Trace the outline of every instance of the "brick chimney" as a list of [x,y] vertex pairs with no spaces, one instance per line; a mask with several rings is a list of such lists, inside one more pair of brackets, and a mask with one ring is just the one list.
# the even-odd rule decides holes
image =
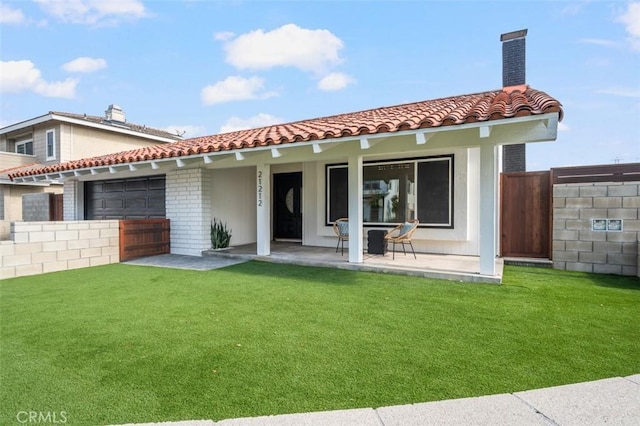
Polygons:
[[105,120],[118,123],[124,123],[126,122],[125,118],[125,114],[121,107],[112,103],[105,112]]
[[[528,29],[524,29],[507,33],[501,35],[500,39],[502,43],[503,76],[503,88],[522,85],[526,85],[526,46],[525,39]],[[502,168],[502,172],[522,172],[526,171],[526,144],[503,145]]]

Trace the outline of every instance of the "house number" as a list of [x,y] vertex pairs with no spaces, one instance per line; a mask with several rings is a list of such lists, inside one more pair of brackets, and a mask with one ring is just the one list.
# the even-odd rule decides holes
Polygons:
[[257,192],[257,205],[258,207],[262,207],[263,203],[263,197],[262,199],[263,194],[263,190],[262,181],[263,172],[262,171],[258,171],[257,180],[258,187]]

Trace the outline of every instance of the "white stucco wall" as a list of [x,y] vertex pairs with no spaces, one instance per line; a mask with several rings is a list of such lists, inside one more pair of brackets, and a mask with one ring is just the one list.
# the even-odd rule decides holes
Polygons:
[[216,218],[227,224],[232,233],[231,246],[237,246],[256,242],[257,216],[256,211],[256,167],[242,167],[240,168],[220,169],[211,171],[211,187],[212,191],[211,202],[212,218]]

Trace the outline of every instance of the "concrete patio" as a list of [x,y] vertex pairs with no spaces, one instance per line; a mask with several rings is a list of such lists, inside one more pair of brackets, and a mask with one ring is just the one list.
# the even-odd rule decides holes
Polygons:
[[411,252],[403,253],[401,248],[397,248],[394,259],[392,253],[388,251],[385,255],[364,253],[363,263],[348,263],[348,251],[346,247],[343,255],[334,248],[305,246],[298,242],[272,241],[271,246],[271,254],[267,256],[257,256],[256,244],[245,245],[222,250],[208,250],[203,252],[203,257],[211,257],[254,260],[298,265],[328,267],[333,268],[414,276],[418,277],[444,279],[467,282],[500,283],[502,279],[504,263],[500,258],[496,258],[496,275],[492,276],[480,274],[479,256],[466,256],[416,253],[416,259]]

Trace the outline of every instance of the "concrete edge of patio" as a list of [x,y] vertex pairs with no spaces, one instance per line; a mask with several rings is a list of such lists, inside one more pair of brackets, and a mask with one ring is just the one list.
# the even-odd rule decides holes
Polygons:
[[637,425],[640,421],[640,374],[612,378],[527,391],[476,397],[374,408],[363,408],[245,418],[226,419],[215,422],[211,420],[190,420],[184,421],[120,425],[127,426],[288,426],[306,425],[311,426],[355,425],[372,426],[398,426],[431,424],[446,425],[560,425]]
[[[380,257],[376,255],[365,255],[364,263],[351,263],[344,261],[340,262],[310,253],[305,256],[293,256],[273,250],[270,256],[256,255],[253,245],[249,245],[247,250],[254,250],[254,253],[239,252],[235,249],[223,251],[206,250],[202,252],[202,257],[234,258],[248,260],[254,260],[273,263],[290,264],[305,266],[325,267],[339,269],[358,271],[394,274],[425,278],[439,279],[462,282],[500,284],[502,280],[502,274],[504,263],[500,257],[496,259],[497,272],[496,276],[454,270],[450,268],[429,268],[422,266],[410,265],[399,262],[395,264],[382,262]],[[318,247],[309,247],[301,246],[300,250],[325,250],[332,252],[332,248]],[[418,252],[418,256],[425,255]]]

